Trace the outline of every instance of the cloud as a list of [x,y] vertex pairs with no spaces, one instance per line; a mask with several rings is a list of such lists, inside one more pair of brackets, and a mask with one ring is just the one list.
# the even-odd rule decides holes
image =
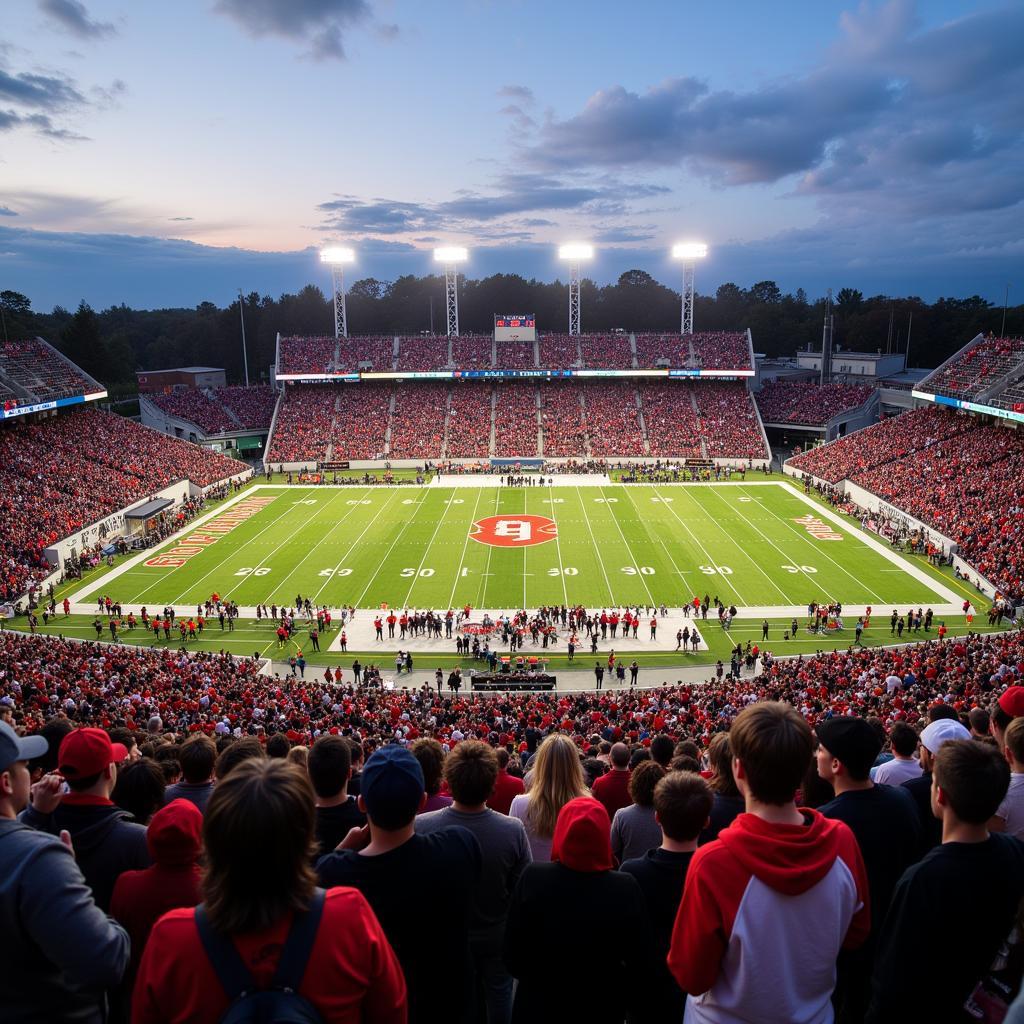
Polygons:
[[54,111],[85,104],[85,99],[71,80],[64,77],[26,73],[11,74],[0,68],[0,100],[17,103],[23,106]]
[[[367,0],[216,0],[214,11],[230,18],[253,38],[273,36],[309,45],[309,55],[316,60],[339,60],[345,58],[344,35],[347,30],[370,20],[371,12]],[[378,26],[386,34],[392,30],[397,34],[397,26]]]
[[836,41],[812,68],[743,91],[719,88],[694,77],[672,77],[641,92],[613,84],[593,94],[580,110],[563,118],[549,114],[528,157],[533,168],[576,171],[682,168],[721,188],[785,183],[794,195],[816,198],[827,217],[895,211],[903,220],[944,209],[950,217],[976,206],[1009,208],[1017,204],[1024,167],[1024,67],[1017,42],[1024,37],[1024,7],[975,13],[935,27],[922,30],[912,0],[892,0],[879,5],[866,4],[841,16]]
[[532,89],[524,85],[509,84],[498,89],[496,94],[500,97],[505,97],[529,105],[535,103],[535,95]]
[[36,133],[50,139],[57,141],[87,141],[87,137],[55,125],[49,116],[41,114],[22,115],[10,109],[4,110],[0,109],[0,132],[10,131],[20,127],[27,127],[35,129]]
[[39,0],[39,7],[48,17],[69,33],[83,39],[98,39],[115,35],[117,30],[113,24],[98,21],[91,19],[85,6],[78,0]]
[[0,216],[9,217],[14,217],[19,216],[17,212],[4,205],[0,204]]
[[168,218],[168,221],[175,222],[187,222],[195,220],[190,216],[176,216]]

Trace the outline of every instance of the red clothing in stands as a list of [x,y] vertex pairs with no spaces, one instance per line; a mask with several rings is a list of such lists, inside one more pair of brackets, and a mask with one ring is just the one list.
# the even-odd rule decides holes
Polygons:
[[[387,1024],[406,1024],[407,1000],[403,973],[377,919],[361,892],[348,887],[328,889],[315,945],[298,992],[314,1005],[327,1024],[359,1024],[366,1019]],[[216,1024],[228,1008],[228,1000],[203,948],[192,909],[178,909],[167,914],[154,926],[141,964],[133,998],[132,1024]],[[259,985],[270,985],[291,921],[290,914],[269,930],[235,937],[234,944]]]
[[498,774],[493,791],[487,802],[487,806],[500,813],[508,815],[512,799],[525,791],[523,780],[509,774],[506,770],[502,769]]
[[628,790],[632,772],[628,769],[613,769],[596,780],[592,788],[593,796],[603,804],[608,812],[611,819],[618,809],[630,806],[633,802]]

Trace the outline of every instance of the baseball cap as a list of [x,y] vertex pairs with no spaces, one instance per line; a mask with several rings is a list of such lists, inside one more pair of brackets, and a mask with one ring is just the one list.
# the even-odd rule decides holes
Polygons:
[[368,816],[375,824],[384,829],[396,829],[408,824],[418,811],[425,792],[424,776],[419,762],[407,749],[393,744],[378,749],[363,766],[360,782],[360,793],[365,803]]
[[39,757],[45,754],[49,745],[45,737],[39,736],[19,737],[12,727],[5,722],[0,721],[0,772],[5,771],[17,761],[28,760]]
[[112,763],[123,761],[128,755],[127,747],[119,743],[112,743],[106,732],[97,728],[79,728],[68,734],[61,743],[58,756],[58,771],[68,779],[81,779],[96,775],[103,771]]
[[881,742],[877,733],[865,719],[855,716],[839,716],[823,722],[814,727],[820,744],[835,758],[844,764],[856,778],[866,776],[881,749]]
[[944,718],[935,721],[928,725],[920,734],[920,741],[931,754],[936,754],[943,744],[952,740],[970,739],[970,733],[960,722],[953,719]]
[[1024,717],[1024,686],[1016,685],[1007,688],[1000,696],[997,702],[1002,711],[1014,718],[1019,717]]

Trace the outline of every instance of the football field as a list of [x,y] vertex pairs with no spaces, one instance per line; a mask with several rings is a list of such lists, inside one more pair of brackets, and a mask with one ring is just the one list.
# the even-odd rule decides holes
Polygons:
[[806,498],[790,484],[753,482],[710,485],[628,485],[507,488],[491,486],[302,487],[258,484],[195,523],[180,537],[147,551],[74,595],[85,606],[91,593],[106,594],[128,606],[195,605],[216,593],[248,609],[258,604],[292,606],[299,595],[319,605],[356,607],[513,609],[565,603],[596,607],[661,605],[676,607],[706,593],[741,608],[783,608],[839,600],[856,616],[869,604],[880,610],[906,605],[945,606],[957,599],[940,582],[891,551],[888,545]]

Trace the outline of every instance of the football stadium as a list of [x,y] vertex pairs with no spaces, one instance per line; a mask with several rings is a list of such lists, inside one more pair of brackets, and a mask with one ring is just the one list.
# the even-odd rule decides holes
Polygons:
[[[5,935],[0,1020],[14,1024],[428,1023],[881,1024],[892,1021],[1024,1021],[1024,309],[1009,300],[1019,266],[1019,146],[1020,12],[879,2],[799,30],[819,63],[796,70],[786,46],[762,68],[778,27],[751,8],[749,40],[715,10],[656,4],[664,29],[653,39],[646,13],[605,12],[581,58],[575,6],[420,15],[398,4],[222,0],[199,10],[117,9],[111,0],[19,0],[0,16],[0,137],[13,186],[0,182],[0,913]],[[351,97],[343,147],[308,99]],[[196,52],[189,76],[168,77],[166,53]],[[266,115],[254,161],[252,111]],[[619,86],[599,53],[623,63]],[[459,61],[436,59],[458,37]]]

